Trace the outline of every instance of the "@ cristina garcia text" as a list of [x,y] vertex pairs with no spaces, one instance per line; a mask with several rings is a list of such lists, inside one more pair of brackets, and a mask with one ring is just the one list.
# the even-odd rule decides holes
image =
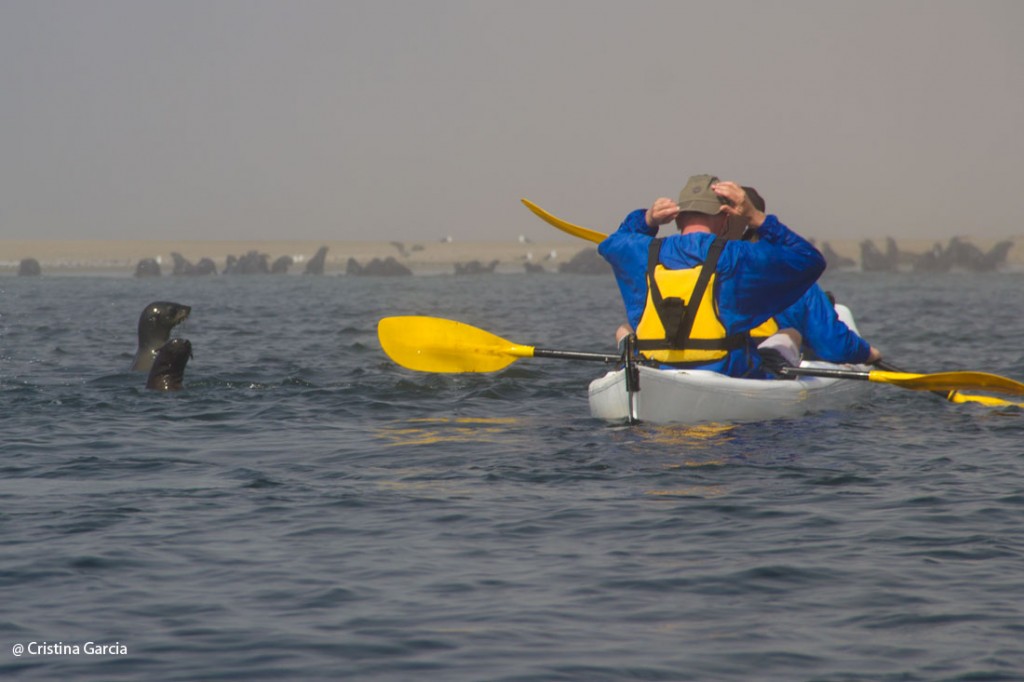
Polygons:
[[93,655],[122,656],[128,654],[127,645],[118,642],[106,643],[87,641],[83,643],[76,643],[37,641],[32,641],[25,643],[15,643],[12,647],[13,656],[19,657],[24,655],[33,656],[60,656]]

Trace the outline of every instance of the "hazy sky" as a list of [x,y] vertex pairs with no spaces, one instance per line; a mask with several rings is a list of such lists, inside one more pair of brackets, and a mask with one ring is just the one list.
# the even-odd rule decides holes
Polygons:
[[629,210],[677,193],[691,173],[711,173],[757,187],[783,221],[804,235],[824,239],[1024,235],[1024,1],[570,0],[0,0],[0,238],[418,240],[504,240],[524,234],[538,241],[561,237],[518,203],[523,196],[569,221],[608,233]]

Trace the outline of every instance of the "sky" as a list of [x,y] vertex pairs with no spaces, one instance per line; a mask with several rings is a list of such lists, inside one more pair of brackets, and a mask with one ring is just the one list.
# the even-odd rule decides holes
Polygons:
[[563,238],[519,204],[524,196],[565,220],[606,233],[615,230],[625,214],[662,196],[676,197],[690,174],[707,173],[756,187],[779,218],[799,233],[817,239],[995,237],[1024,235],[1024,3],[1013,0],[717,0],[81,0],[0,0],[0,239],[436,240],[448,236],[460,241],[555,240]]

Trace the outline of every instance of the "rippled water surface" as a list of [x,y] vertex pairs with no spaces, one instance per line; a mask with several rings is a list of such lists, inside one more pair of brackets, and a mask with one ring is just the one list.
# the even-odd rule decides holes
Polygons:
[[[195,278],[53,277],[0,279],[0,584],[2,591],[0,674],[4,679],[203,680],[1021,680],[1024,669],[1024,417],[1019,409],[953,405],[931,394],[880,384],[850,409],[755,425],[611,426],[590,418],[585,386],[604,369],[593,363],[526,359],[492,375],[430,375],[398,369],[380,350],[374,328],[383,315],[424,314],[461,320],[520,343],[558,349],[609,352],[622,309],[611,278],[561,275],[370,279],[292,275]],[[854,310],[863,333],[895,363],[916,371],[976,369],[1024,379],[1022,275],[871,275],[839,273],[823,282]],[[130,372],[138,314],[154,299],[191,304],[193,316],[175,331],[195,347],[181,393],[147,392],[143,375]],[[88,641],[113,649],[81,654]]]

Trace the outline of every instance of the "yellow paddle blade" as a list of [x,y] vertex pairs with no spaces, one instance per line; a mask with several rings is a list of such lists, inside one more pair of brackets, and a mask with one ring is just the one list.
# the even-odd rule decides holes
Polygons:
[[417,371],[444,373],[473,372],[490,372],[499,370],[524,357],[534,357],[534,347],[515,344],[483,330],[460,322],[439,318],[420,316],[396,316],[381,319],[378,325],[378,337],[385,353],[400,366]]
[[1024,395],[1024,384],[1008,378],[993,374],[973,371],[959,371],[924,374],[918,374],[873,370],[868,373],[868,380],[881,383],[887,383],[914,390],[923,390],[946,391],[965,389],[984,390],[1015,395]]
[[569,223],[549,213],[535,204],[522,197],[521,202],[536,215],[549,224],[573,236],[597,243],[603,242],[607,235],[601,233],[593,230]]
[[946,399],[954,403],[978,403],[990,407],[1015,407],[1024,408],[1024,403],[1013,402],[990,396],[964,394],[958,391],[951,391]]

